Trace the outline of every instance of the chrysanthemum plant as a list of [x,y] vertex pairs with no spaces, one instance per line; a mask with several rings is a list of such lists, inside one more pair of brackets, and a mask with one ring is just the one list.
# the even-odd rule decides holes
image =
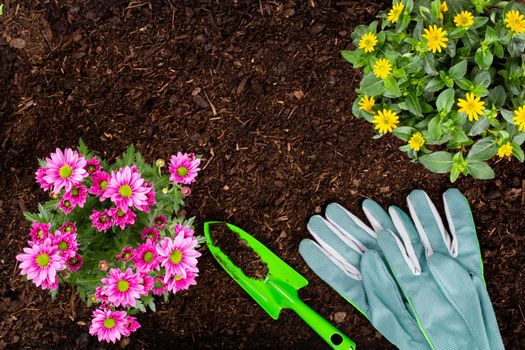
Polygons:
[[374,124],[378,137],[390,132],[406,143],[400,149],[415,161],[419,161],[432,172],[450,173],[450,180],[455,181],[460,174],[473,176],[478,179],[494,178],[493,168],[486,162],[493,158],[516,158],[523,163],[524,153],[521,146],[525,140],[525,6],[512,2],[494,2],[490,0],[408,0],[395,2],[389,11],[379,14],[379,19],[366,26],[358,26],[352,34],[355,51],[342,51],[342,56],[356,67],[363,67],[364,73],[353,108],[353,114]]
[[133,315],[139,312],[156,311],[154,296],[163,296],[166,301],[169,294],[174,294],[195,285],[198,273],[197,258],[201,255],[196,249],[202,241],[200,236],[194,236],[193,225],[194,218],[187,219],[179,214],[185,199],[191,192],[189,185],[195,181],[199,168],[200,159],[192,154],[179,153],[171,157],[168,174],[163,173],[164,162],[161,158],[154,164],[146,163],[140,153],[131,145],[121,158],[110,164],[96,156],[81,140],[78,150],[58,149],[44,160],[40,160],[40,167],[36,173],[36,179],[42,189],[49,192],[51,199],[38,205],[38,213],[23,213],[31,223],[28,245],[17,257],[22,275],[40,288],[50,290],[54,297],[62,284],[73,285],[86,304],[96,308],[89,331],[101,341],[115,342],[123,336],[128,336],[141,326]]

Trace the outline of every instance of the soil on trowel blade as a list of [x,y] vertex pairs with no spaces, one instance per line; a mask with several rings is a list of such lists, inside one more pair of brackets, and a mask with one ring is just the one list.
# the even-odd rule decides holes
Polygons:
[[219,248],[230,260],[235,266],[239,267],[246,276],[260,280],[265,278],[268,273],[268,266],[262,261],[260,257],[252,248],[248,246],[246,240],[241,240],[237,233],[231,231],[226,224],[215,224],[210,226],[210,234],[215,246]]

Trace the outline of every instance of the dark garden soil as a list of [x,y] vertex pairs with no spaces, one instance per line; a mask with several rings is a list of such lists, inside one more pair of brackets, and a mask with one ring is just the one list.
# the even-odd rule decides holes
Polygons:
[[[450,185],[446,175],[431,174],[419,165],[413,165],[397,149],[401,144],[389,136],[374,142],[372,126],[351,116],[351,106],[361,74],[340,58],[339,51],[351,45],[350,33],[357,24],[370,22],[385,3],[370,1],[167,0],[119,1],[4,0],[4,13],[0,22],[0,348],[88,348],[101,347],[88,333],[90,313],[67,287],[62,289],[56,301],[51,301],[49,295],[20,279],[14,257],[26,243],[28,225],[22,217],[22,210],[35,210],[37,202],[45,198],[32,179],[37,166],[36,157],[44,157],[57,147],[75,146],[80,136],[101,156],[112,159],[133,142],[150,162],[178,151],[191,151],[205,155],[204,167],[185,210],[196,217],[199,231],[205,220],[224,219],[244,228],[309,279],[310,284],[300,292],[305,301],[356,341],[361,349],[389,349],[393,347],[370,326],[367,320],[311,272],[298,255],[299,241],[308,236],[306,220],[333,200],[358,213],[363,198],[374,198],[382,203],[404,205],[405,196],[414,188],[423,188],[436,200]],[[265,348],[322,349],[327,347],[294,313],[285,310],[278,321],[274,321],[229,278],[203,247],[198,285],[160,305],[157,313],[140,316],[142,328],[129,339],[128,348]],[[525,348],[525,185],[523,164],[504,160],[495,164],[496,180],[483,182],[460,178],[457,185],[470,199],[478,226],[488,286],[507,349]]]

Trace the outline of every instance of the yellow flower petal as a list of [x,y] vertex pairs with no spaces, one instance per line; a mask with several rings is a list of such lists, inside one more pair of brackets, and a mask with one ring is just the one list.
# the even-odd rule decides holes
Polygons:
[[373,52],[376,44],[378,43],[377,36],[374,34],[369,32],[369,33],[364,34],[361,38],[359,42],[359,48],[363,49],[366,53]]
[[424,144],[425,144],[425,140],[421,133],[419,132],[415,132],[409,140],[408,143],[410,148],[415,151],[419,151]]
[[388,77],[391,74],[392,70],[392,66],[390,62],[386,59],[380,59],[378,60],[377,60],[373,67],[373,71],[375,76],[379,78],[384,79]]
[[397,126],[399,122],[399,118],[396,112],[388,109],[384,109],[379,111],[378,111],[374,118],[372,122],[375,126],[374,128],[382,134],[384,134],[388,132],[392,132]]
[[424,30],[424,34],[421,36],[427,40],[427,46],[430,51],[434,53],[439,52],[443,49],[447,47],[446,43],[448,42],[447,33],[443,28],[435,25],[432,25],[425,29]]

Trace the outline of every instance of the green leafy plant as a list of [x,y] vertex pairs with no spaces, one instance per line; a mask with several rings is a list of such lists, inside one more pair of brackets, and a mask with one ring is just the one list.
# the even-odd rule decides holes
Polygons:
[[390,11],[378,14],[379,20],[367,26],[359,25],[351,35],[357,48],[352,51],[342,51],[342,56],[356,67],[362,67],[364,72],[353,108],[353,114],[374,124],[378,138],[389,132],[408,143],[399,148],[413,160],[421,162],[428,169],[437,173],[450,173],[450,179],[453,183],[462,173],[479,179],[490,179],[496,175],[487,161],[495,157],[506,158],[515,157],[522,163],[525,157],[521,146],[525,140],[525,30],[524,5],[511,2],[494,2],[490,0],[408,0],[394,4]]

